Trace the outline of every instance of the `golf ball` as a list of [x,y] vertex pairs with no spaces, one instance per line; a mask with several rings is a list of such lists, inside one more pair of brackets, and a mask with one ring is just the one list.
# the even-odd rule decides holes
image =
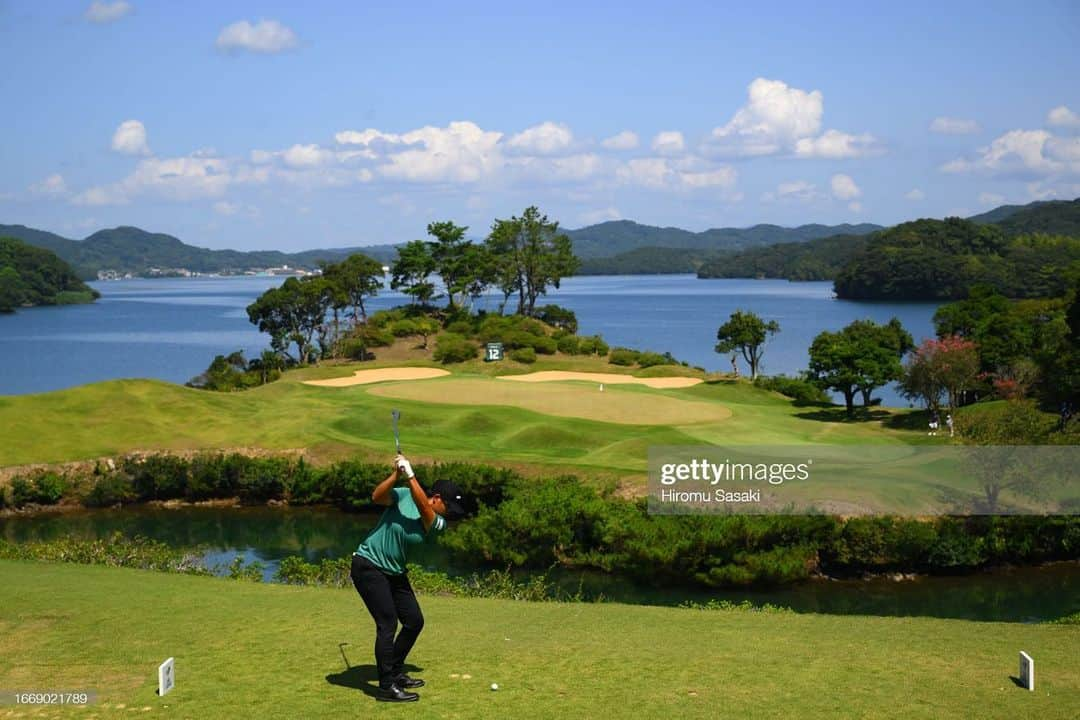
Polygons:
[[491,685],[491,689],[492,691],[496,691],[500,688],[499,687],[497,683],[492,683]]

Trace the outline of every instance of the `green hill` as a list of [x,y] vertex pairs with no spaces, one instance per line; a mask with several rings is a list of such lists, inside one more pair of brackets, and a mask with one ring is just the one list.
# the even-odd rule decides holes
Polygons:
[[382,246],[312,250],[292,254],[278,251],[257,251],[213,250],[189,245],[169,234],[148,232],[137,227],[125,226],[97,231],[81,241],[68,239],[55,234],[19,225],[0,225],[0,236],[14,237],[28,244],[51,250],[72,266],[81,279],[94,279],[100,270],[114,270],[122,273],[145,274],[152,268],[182,268],[199,273],[240,272],[253,268],[279,267],[286,265],[310,269],[316,268],[321,261],[336,262],[356,252],[362,252],[382,262],[389,262],[397,254],[392,246]]
[[32,246],[13,238],[0,237],[0,313],[9,313],[20,307],[91,302],[100,295],[84,284],[70,267],[54,253],[48,250]]
[[780,278],[797,281],[831,280],[854,254],[866,246],[866,235],[837,235],[799,243],[782,243],[719,256],[703,264],[698,270],[699,278]]
[[1005,217],[994,222],[1009,236],[1038,233],[1080,237],[1080,197],[1071,201],[1060,201],[1038,202],[1019,208]]
[[836,275],[834,286],[838,297],[847,299],[942,300],[962,298],[973,284],[988,284],[1009,298],[1048,297],[1062,295],[1075,277],[1080,276],[1080,237],[1041,235],[1010,236],[1001,227],[981,224],[958,218],[942,220],[924,219],[906,223],[873,234]]
[[[878,225],[869,224],[828,226],[812,224],[789,228],[768,224],[761,224],[746,228],[718,228],[696,233],[672,227],[662,228],[645,225],[626,220],[602,223],[566,232],[573,242],[575,255],[584,260],[599,258],[611,258],[644,248],[671,248],[712,252],[741,250],[747,248],[786,242],[801,242],[839,234],[865,234],[882,228]],[[638,272],[651,272],[647,268]]]

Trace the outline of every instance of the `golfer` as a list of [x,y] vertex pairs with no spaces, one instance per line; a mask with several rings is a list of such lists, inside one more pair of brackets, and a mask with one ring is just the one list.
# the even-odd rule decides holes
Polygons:
[[[419,484],[407,459],[399,454],[395,459],[393,472],[376,487],[372,494],[373,502],[387,507],[376,526],[361,543],[352,557],[351,579],[376,624],[375,657],[379,680],[378,701],[407,702],[419,700],[419,695],[411,690],[425,685],[423,680],[407,676],[404,671],[405,660],[423,627],[424,620],[406,571],[408,546],[431,541],[446,528],[446,518],[454,519],[465,515],[462,492],[452,481],[442,480],[435,483],[430,497]],[[395,487],[400,477],[405,479],[409,487]],[[399,620],[402,628],[396,631]]]

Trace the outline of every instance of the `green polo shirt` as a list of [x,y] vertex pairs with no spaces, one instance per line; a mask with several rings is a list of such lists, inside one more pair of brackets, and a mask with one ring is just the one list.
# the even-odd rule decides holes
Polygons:
[[405,573],[407,564],[406,550],[408,545],[420,544],[432,539],[446,528],[446,520],[438,514],[426,533],[418,509],[409,488],[392,488],[393,503],[383,512],[376,527],[372,529],[358,547],[355,553],[367,559],[374,565],[389,574],[398,575]]

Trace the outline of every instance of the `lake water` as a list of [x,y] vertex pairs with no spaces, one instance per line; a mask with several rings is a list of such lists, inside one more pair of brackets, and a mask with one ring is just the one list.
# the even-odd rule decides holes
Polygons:
[[[241,350],[250,358],[268,346],[268,340],[247,319],[245,307],[267,289],[283,282],[281,277],[237,277],[231,278],[141,279],[90,283],[103,294],[95,304],[27,309],[0,318],[0,395],[43,392],[106,379],[148,377],[183,383],[203,371],[215,355]],[[856,319],[869,318],[882,323],[896,315],[917,341],[933,335],[932,316],[937,303],[855,302],[835,299],[830,282],[793,283],[781,280],[698,279],[693,275],[659,275],[651,276],[592,276],[569,278],[540,303],[557,303],[577,313],[580,334],[601,334],[610,345],[672,353],[676,358],[710,370],[730,371],[730,357],[715,354],[716,330],[737,309],[748,309],[780,324],[782,331],[767,343],[763,364],[766,374],[794,374],[807,366],[807,350],[814,336],[823,330],[837,330]],[[405,303],[405,296],[387,289],[369,303],[371,311]],[[877,393],[890,405],[907,406],[890,388]],[[496,310],[499,298],[491,295],[481,299],[477,307]]]
[[[640,588],[615,576],[597,572],[565,572],[548,575],[567,591],[619,602],[672,605],[688,600],[703,602],[711,598],[786,606],[800,612],[902,616],[928,616],[990,621],[1027,622],[1051,619],[1080,611],[1080,562],[1037,568],[1015,568],[955,577],[926,577],[900,582],[884,579],[865,581],[815,581],[771,591],[704,591],[686,588]],[[105,538],[118,531],[129,537],[143,535],[177,547],[207,546],[204,561],[210,566],[226,566],[239,554],[247,563],[257,560],[266,564],[265,580],[271,579],[281,558],[300,555],[310,561],[349,556],[377,519],[374,513],[346,513],[328,508],[194,508],[164,509],[145,506],[129,506],[121,509],[0,518],[0,538],[13,542],[70,537],[88,539]],[[473,568],[457,565],[436,546],[420,546],[410,559],[424,566],[454,574],[468,574]]]

